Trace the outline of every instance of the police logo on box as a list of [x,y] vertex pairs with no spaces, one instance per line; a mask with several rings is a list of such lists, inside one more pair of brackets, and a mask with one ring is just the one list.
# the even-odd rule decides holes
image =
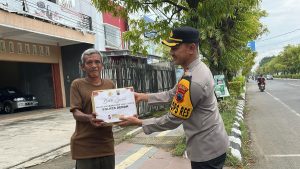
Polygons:
[[188,88],[185,86],[181,84],[178,84],[177,90],[176,93],[176,99],[178,103],[183,102],[185,93],[188,91]]

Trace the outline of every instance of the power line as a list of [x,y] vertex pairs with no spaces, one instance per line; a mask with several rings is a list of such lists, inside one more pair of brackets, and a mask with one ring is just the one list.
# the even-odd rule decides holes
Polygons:
[[261,42],[273,39],[283,36],[293,33],[300,30],[299,27],[298,29],[292,30],[292,31],[277,35],[269,38],[258,40],[256,40]]
[[294,37],[294,38],[282,41],[278,42],[275,42],[273,43],[260,46],[256,46],[259,48],[262,48],[268,46],[272,46],[273,44],[277,45],[276,44],[280,45],[280,43],[283,43],[296,40],[300,38],[298,37]]

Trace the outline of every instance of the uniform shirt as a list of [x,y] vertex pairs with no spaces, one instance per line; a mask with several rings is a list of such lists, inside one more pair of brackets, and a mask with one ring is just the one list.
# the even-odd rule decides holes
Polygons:
[[[95,128],[90,122],[86,122],[76,121],[76,126],[75,131],[72,136],[70,145],[71,149],[72,159],[84,159],[89,158],[102,157],[112,155],[114,155],[114,141],[113,134],[111,126]],[[73,112],[76,108],[86,114],[92,114],[92,106],[91,97],[92,91],[98,90],[111,89],[115,88],[114,84],[111,80],[105,79],[102,80],[102,84],[100,86],[96,86],[90,83],[83,78],[77,79],[73,81],[71,85],[70,100],[70,111]]]
[[[189,73],[185,76],[190,76],[190,96],[184,94],[184,97],[190,97],[192,104],[192,109],[190,117],[186,119],[183,119],[175,116],[170,112],[160,118],[155,118],[143,120],[143,129],[146,134],[150,134],[154,132],[167,130],[175,128],[182,124],[184,129],[187,141],[187,154],[190,160],[196,162],[201,162],[213,159],[225,153],[229,145],[228,135],[225,130],[224,124],[219,112],[216,98],[214,94],[214,80],[210,70],[206,65],[197,58],[197,59],[188,66]],[[159,93],[149,94],[148,104],[151,105],[167,103],[178,97],[178,83],[174,88],[168,91]]]

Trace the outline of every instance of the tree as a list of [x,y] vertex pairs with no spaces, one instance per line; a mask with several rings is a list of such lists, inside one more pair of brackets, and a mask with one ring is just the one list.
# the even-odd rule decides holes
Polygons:
[[[140,37],[146,32],[156,32],[156,37],[149,38],[154,42],[159,43],[162,38],[167,38],[171,29],[183,25],[188,25],[198,29],[201,36],[199,46],[200,51],[214,74],[219,74],[223,73],[227,75],[235,74],[238,70],[242,69],[246,60],[253,54],[246,46],[247,42],[256,38],[266,31],[259,19],[267,14],[258,8],[260,0],[149,0],[93,0],[94,6],[101,11],[110,12],[118,16],[127,17],[127,13],[148,13],[152,11],[157,11],[165,17],[157,16],[152,23],[146,22],[142,19],[133,19],[128,21],[132,29],[125,34],[124,39],[133,42],[131,46],[131,50],[145,53],[147,46],[143,46],[143,39]],[[119,10],[118,6],[122,6],[125,10]],[[249,63],[255,63],[250,61]]]
[[274,58],[276,57],[274,56],[270,56],[272,57],[264,57],[259,63],[260,68],[262,66],[263,66],[268,63]]
[[286,74],[286,73],[291,74],[293,74],[300,73],[300,45],[289,45],[285,46],[283,51],[278,54],[277,56],[267,57],[263,58],[260,63],[260,68],[259,66],[258,72],[265,74],[267,74],[272,73],[270,74],[277,73],[277,74],[280,72]]

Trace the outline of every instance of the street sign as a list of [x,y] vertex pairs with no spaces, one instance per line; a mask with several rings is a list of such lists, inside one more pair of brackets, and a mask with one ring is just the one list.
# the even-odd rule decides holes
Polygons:
[[248,47],[253,51],[255,51],[256,50],[255,41],[250,41],[249,43],[248,41],[247,47]]

